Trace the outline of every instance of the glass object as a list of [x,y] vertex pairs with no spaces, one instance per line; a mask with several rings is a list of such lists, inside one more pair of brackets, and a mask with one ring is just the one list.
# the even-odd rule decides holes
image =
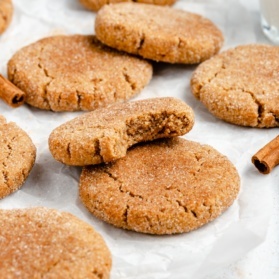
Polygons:
[[265,35],[274,43],[279,45],[279,0],[260,0],[261,16],[261,23],[262,29]]

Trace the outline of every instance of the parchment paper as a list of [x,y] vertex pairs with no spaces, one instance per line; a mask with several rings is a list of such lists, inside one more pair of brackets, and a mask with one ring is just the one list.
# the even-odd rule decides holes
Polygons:
[[[271,203],[270,185],[276,183],[274,174],[279,170],[265,176],[259,173],[251,163],[251,156],[262,146],[277,135],[277,129],[254,129],[235,126],[217,119],[208,112],[201,103],[194,98],[190,91],[189,82],[192,73],[196,66],[158,64],[154,68],[154,76],[150,83],[135,99],[165,96],[174,96],[187,102],[194,110],[196,118],[194,128],[185,138],[202,143],[209,144],[224,154],[234,163],[241,177],[241,191],[237,200],[222,216],[209,224],[191,233],[171,236],[153,236],[117,229],[93,217],[81,203],[78,197],[78,184],[81,168],[69,167],[55,161],[50,154],[47,143],[50,132],[59,125],[82,113],[57,113],[39,110],[26,105],[15,109],[9,107],[0,100],[0,113],[6,117],[8,121],[14,121],[29,134],[37,148],[37,156],[36,163],[27,181],[20,190],[0,201],[0,208],[23,208],[33,206],[46,206],[70,212],[89,223],[104,237],[112,253],[113,259],[112,279],[125,278],[192,278],[199,279],[234,261],[264,241],[270,215]],[[43,37],[58,34],[94,34],[94,13],[86,10],[75,0],[14,0],[14,18],[9,28],[0,38],[0,69],[2,74],[6,76],[6,66],[9,59],[18,49]],[[225,40],[223,50],[237,45],[256,42],[255,27],[249,16],[249,10],[237,1],[209,0],[179,0],[174,7],[201,14],[211,19],[224,32]]]

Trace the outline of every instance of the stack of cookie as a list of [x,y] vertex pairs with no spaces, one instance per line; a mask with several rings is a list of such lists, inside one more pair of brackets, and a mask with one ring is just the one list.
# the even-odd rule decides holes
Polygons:
[[49,144],[50,150],[55,159],[69,165],[84,166],[80,179],[79,192],[82,201],[89,211],[99,218],[117,227],[144,233],[155,234],[171,234],[187,232],[197,228],[214,219],[230,206],[238,194],[240,181],[237,171],[227,158],[209,146],[189,141],[179,137],[190,131],[194,123],[194,115],[192,109],[179,99],[170,98],[157,98],[111,105],[82,115],[56,128],[49,137]]

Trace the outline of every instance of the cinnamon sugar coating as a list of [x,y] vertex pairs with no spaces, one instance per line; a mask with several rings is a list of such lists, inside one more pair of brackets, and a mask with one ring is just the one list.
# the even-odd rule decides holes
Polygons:
[[175,0],[79,0],[82,5],[86,8],[93,11],[97,11],[103,6],[107,4],[113,4],[121,2],[134,2],[150,4],[157,5],[171,5],[175,3],[177,1]]
[[154,98],[131,102],[116,104],[81,115],[70,121],[63,124],[55,129],[49,137],[49,147],[52,154],[55,159],[69,165],[75,165],[82,166],[112,161],[125,156],[128,148],[136,143],[144,141],[148,141],[160,138],[167,138],[182,135],[190,131],[194,123],[194,115],[192,109],[185,103],[178,99],[168,97],[164,98]]
[[0,115],[0,199],[12,193],[20,188],[27,178],[35,162],[36,154],[36,149],[31,139],[27,134],[27,133],[20,128],[13,122],[7,123],[4,117]]
[[264,128],[279,127],[279,48],[276,46],[262,45],[253,44],[255,45],[243,45],[223,52],[198,66],[193,75],[191,81],[191,85],[192,91],[196,98],[202,102],[212,114],[221,119],[237,125]]
[[139,93],[152,77],[152,68],[151,64],[138,58],[113,50],[103,45],[93,36],[76,35],[66,36],[61,35],[45,38],[21,49],[11,58],[8,64],[8,76],[9,80],[26,93],[26,103],[44,110],[63,111],[91,110],[116,102],[126,100]]
[[173,234],[187,232],[196,229],[213,220],[231,205],[236,198],[240,188],[240,178],[235,168],[227,158],[208,145],[203,145],[180,138],[173,138],[160,140],[135,146],[130,149],[125,157],[109,164],[84,167],[80,179],[79,191],[81,200],[90,212],[100,219],[117,227],[144,233],[155,234]]
[[86,278],[97,279],[108,279],[111,267],[111,255],[103,239],[92,227],[71,214],[47,208],[31,208],[27,209],[0,210],[0,242],[1,246],[0,255],[0,278],[16,278],[71,278],[82,279]]
[[104,6],[97,14],[95,24],[95,30],[97,38],[105,44],[114,48],[144,57],[152,60],[173,63],[184,63],[189,64],[198,63],[207,59],[218,52],[223,43],[223,37],[221,31],[209,20],[199,15],[169,7],[165,7],[145,4],[133,3],[119,3],[117,4]]
[[13,5],[11,0],[0,0],[0,34],[2,34],[7,28],[9,26],[12,19],[13,13]]

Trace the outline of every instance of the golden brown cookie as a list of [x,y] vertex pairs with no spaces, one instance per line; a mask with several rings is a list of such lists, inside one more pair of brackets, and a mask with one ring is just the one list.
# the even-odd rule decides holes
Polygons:
[[225,51],[198,66],[193,75],[191,81],[191,86],[193,94],[203,103],[212,114],[221,119],[231,123],[244,126],[259,127],[279,127],[279,80],[278,76],[279,68],[279,48],[275,46],[253,44],[241,46]]
[[79,0],[82,5],[86,8],[93,11],[97,11],[103,6],[107,4],[113,4],[121,2],[134,2],[150,4],[159,5],[171,5],[175,3],[177,1],[175,0]]
[[36,153],[36,149],[32,141],[28,135],[20,128],[13,122],[7,123],[4,117],[0,115],[0,199],[12,193],[20,188],[27,178],[35,162]]
[[84,167],[80,179],[80,198],[89,211],[102,220],[121,228],[152,234],[171,234],[187,232],[196,229],[217,217],[233,203],[239,191],[240,179],[236,169],[227,158],[208,145],[203,145],[180,138],[160,140],[135,146],[128,151],[126,156],[112,163],[95,166]]
[[71,278],[82,279],[86,278],[99,279],[108,279],[111,267],[111,255],[103,239],[91,226],[69,213],[41,207],[37,208],[6,210],[0,210],[0,241],[1,245],[0,256],[0,278]]
[[11,0],[0,0],[0,34],[1,34],[6,30],[10,23],[12,19],[13,13],[13,5]]
[[128,99],[141,91],[151,78],[152,74],[152,67],[150,63],[134,57],[113,50],[101,44],[94,36],[73,35],[71,36],[54,36],[40,40],[18,51],[11,59],[8,64],[8,78],[18,87],[26,93],[26,102],[31,105],[46,110],[63,111],[92,110],[108,104]]
[[165,98],[155,98],[131,102],[116,104],[87,113],[61,125],[52,132],[49,138],[49,147],[52,154],[55,159],[66,164],[82,166],[112,161],[125,156],[128,148],[136,143],[144,141],[148,141],[160,138],[166,138],[173,137],[185,134],[193,127],[194,121],[194,115],[192,109],[182,101],[174,98],[167,97]]
[[97,13],[95,25],[95,30],[97,38],[105,44],[114,48],[138,55],[148,59],[172,63],[198,63],[209,58],[218,52],[223,43],[223,37],[221,31],[209,20],[199,15],[180,10],[167,7],[135,3],[117,3],[119,4],[106,5]]

